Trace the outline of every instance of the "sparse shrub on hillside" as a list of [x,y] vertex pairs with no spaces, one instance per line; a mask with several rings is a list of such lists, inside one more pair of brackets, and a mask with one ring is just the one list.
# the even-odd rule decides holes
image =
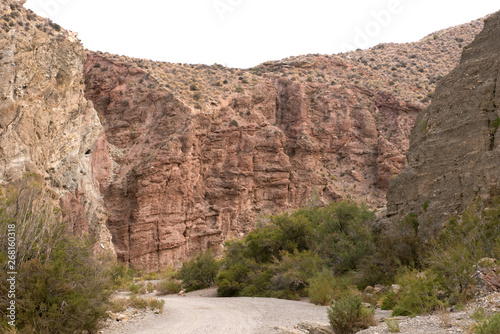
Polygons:
[[201,253],[191,260],[183,263],[183,265],[179,273],[179,277],[182,281],[187,291],[192,291],[209,287],[215,285],[215,279],[220,267],[220,261],[215,258],[213,251],[209,250],[207,252]]
[[356,295],[352,294],[339,299],[328,309],[328,317],[333,330],[338,334],[348,334],[355,333],[360,330],[367,328],[375,323],[373,310],[367,308],[363,306],[361,298]]
[[201,93],[197,91],[197,92],[194,93],[193,96],[192,96],[195,101],[199,101],[202,97],[202,94]]

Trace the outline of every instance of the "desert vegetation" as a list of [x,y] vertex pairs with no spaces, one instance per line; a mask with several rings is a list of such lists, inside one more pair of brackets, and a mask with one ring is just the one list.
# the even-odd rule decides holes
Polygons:
[[[259,226],[244,239],[227,242],[222,258],[218,260],[210,253],[202,254],[184,265],[182,270],[189,271],[189,276],[185,276],[190,287],[206,287],[215,281],[219,296],[256,296],[295,299],[307,297],[314,303],[331,306],[329,313],[331,325],[340,333],[350,333],[370,325],[372,321],[370,310],[360,306],[361,300],[392,311],[393,316],[414,316],[444,309],[454,305],[463,305],[473,297],[478,285],[474,273],[486,258],[497,258],[500,254],[500,233],[498,223],[500,216],[500,205],[495,204],[487,208],[479,202],[472,204],[461,216],[450,219],[444,230],[432,240],[420,239],[417,217],[412,213],[396,224],[381,227],[374,223],[374,214],[366,206],[350,201],[344,201],[321,208],[317,207],[304,208],[292,213],[275,215],[261,221]],[[480,320],[475,327],[478,333],[490,333],[487,328],[497,326],[497,316]],[[396,290],[387,287],[377,294],[368,293],[366,287],[375,285],[398,286]],[[206,280],[206,284],[190,283]],[[220,267],[215,276],[214,271]]]
[[[164,302],[153,297],[145,298],[137,294],[152,292],[155,288],[151,284],[136,284],[133,278],[141,273],[116,262],[112,254],[97,255],[94,251],[95,242],[87,236],[77,236],[72,234],[61,218],[61,210],[55,205],[51,192],[42,183],[39,177],[33,174],[26,174],[22,180],[0,189],[0,261],[1,268],[0,275],[0,328],[2,332],[13,329],[6,314],[9,305],[14,299],[16,308],[15,329],[12,333],[93,333],[102,325],[102,321],[108,318],[109,311],[122,311],[129,307],[137,309],[150,309],[158,313],[162,313]],[[129,298],[111,298],[114,291],[128,287],[133,294]],[[8,231],[15,231],[16,244],[15,252],[11,252],[9,235]],[[16,273],[14,291],[7,279],[12,272]],[[144,279],[153,274],[143,274]]]
[[[261,219],[258,227],[245,238],[227,242],[221,259],[211,251],[201,253],[177,270],[169,268],[161,272],[142,272],[114,263],[110,256],[94,256],[90,238],[70,236],[60,218],[60,211],[52,205],[50,194],[34,175],[27,175],[22,181],[2,189],[0,220],[2,231],[15,224],[18,239],[16,261],[18,274],[16,279],[17,327],[27,333],[70,333],[97,329],[109,310],[116,312],[132,307],[162,312],[163,302],[152,297],[140,297],[155,292],[159,295],[170,294],[217,286],[219,296],[256,296],[295,299],[307,297],[315,304],[330,305],[329,316],[331,324],[338,333],[351,333],[373,323],[373,311],[362,305],[362,301],[393,310],[393,315],[413,316],[441,309],[451,305],[466,303],[474,295],[476,284],[473,274],[478,265],[487,265],[485,258],[498,258],[500,251],[500,203],[486,207],[479,202],[472,204],[461,216],[450,219],[444,230],[432,240],[421,240],[416,215],[408,215],[399,223],[382,227],[374,223],[374,213],[366,206],[349,200],[322,207],[307,207],[291,213],[280,214]],[[477,333],[494,333],[498,325],[498,315],[479,317],[474,328]],[[8,304],[6,278],[7,269],[2,274],[0,301],[2,313]],[[366,287],[378,284],[389,285],[397,283],[398,290],[387,288],[378,294],[367,293]],[[131,298],[110,298],[114,290],[130,291]],[[4,251],[0,255],[1,265],[6,268],[9,255]],[[1,233],[0,240],[3,249],[8,249],[7,234]],[[8,327],[3,319],[2,328]]]
[[[23,180],[1,190],[0,203],[0,250],[0,263],[2,267],[0,289],[0,308],[2,315],[0,327],[6,329],[8,318],[4,315],[10,302],[7,278],[8,272],[17,271],[15,289],[16,315],[16,328],[23,333],[73,333],[85,330],[91,332],[97,328],[100,321],[106,317],[107,302],[112,292],[111,270],[113,261],[109,256],[94,257],[92,240],[73,236],[69,233],[60,218],[60,212],[52,204],[51,194],[41,184],[39,178],[33,175],[27,175]],[[15,260],[7,254],[8,247],[7,228],[15,224],[17,244]],[[15,270],[12,266],[15,261]]]

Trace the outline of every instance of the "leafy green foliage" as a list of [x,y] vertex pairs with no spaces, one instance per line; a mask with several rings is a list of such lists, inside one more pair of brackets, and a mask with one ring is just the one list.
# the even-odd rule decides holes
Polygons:
[[215,257],[213,251],[210,250],[199,254],[193,259],[184,263],[179,273],[180,280],[182,278],[183,284],[188,292],[209,287],[215,285],[215,279],[220,267],[220,262]]
[[392,310],[396,304],[397,302],[397,294],[393,291],[391,290],[387,292],[382,301],[381,308],[383,310]]
[[[227,243],[221,271],[217,277],[218,295],[223,296],[269,296],[294,299],[306,294],[311,279],[324,269],[333,273],[331,267],[339,275],[357,267],[360,261],[375,250],[368,223],[374,216],[367,208],[350,201],[346,201],[323,208],[310,207],[299,210],[291,214],[284,214],[270,217],[269,221],[250,233],[244,240]],[[319,303],[327,303],[331,300],[325,301],[326,296],[321,296],[320,282],[328,283],[322,278],[315,279],[312,293]],[[326,286],[324,291],[329,291],[334,288]]]
[[352,202],[345,201],[330,206],[318,211],[321,213],[318,221],[313,221],[317,226],[316,240],[317,244],[317,250],[326,261],[329,267],[333,268],[338,275],[357,268],[359,261],[369,255],[374,253],[375,249],[373,242],[372,234],[366,222],[374,219],[374,214],[363,206],[359,206]]
[[407,270],[399,274],[395,281],[402,287],[393,310],[392,316],[415,316],[419,314],[431,312],[439,307],[443,306],[442,302],[438,299],[438,291],[439,285],[435,275],[431,272],[422,273],[415,270]]
[[351,293],[356,289],[351,284],[351,279],[345,276],[339,277],[335,277],[332,272],[332,271],[325,268],[320,272],[311,278],[309,282],[308,295],[311,302],[322,305],[328,305],[334,301]]
[[374,311],[363,306],[361,298],[358,296],[352,294],[339,299],[332,305],[328,309],[328,317],[331,325],[336,334],[350,334],[369,327],[374,324]]
[[500,213],[500,205],[497,203],[487,209],[478,203],[474,203],[462,214],[461,219],[455,218],[450,219],[447,226],[432,244],[426,261],[429,267],[441,278],[440,282],[449,295],[457,292],[460,299],[465,300],[471,296],[471,288],[474,281],[473,274],[475,270],[475,266],[482,257],[498,257],[500,248]]
[[162,295],[175,294],[180,292],[182,288],[181,282],[178,281],[172,278],[166,278],[162,280],[156,285],[157,294]]
[[[104,257],[97,259],[93,256],[93,242],[84,238],[79,239],[68,234],[59,216],[59,212],[50,207],[50,197],[40,185],[36,176],[27,175],[21,182],[0,191],[0,230],[0,249],[7,250],[5,237],[8,224],[15,223],[17,232],[16,283],[16,328],[22,332],[51,333],[73,333],[85,331],[91,332],[97,329],[100,321],[105,318],[112,287],[112,261],[110,257]],[[0,314],[5,311],[9,302],[7,298],[6,257],[0,255]],[[5,318],[2,313],[0,327],[6,327]]]
[[495,334],[500,333],[500,313],[496,313],[481,323],[475,325],[474,328],[475,333],[480,334]]

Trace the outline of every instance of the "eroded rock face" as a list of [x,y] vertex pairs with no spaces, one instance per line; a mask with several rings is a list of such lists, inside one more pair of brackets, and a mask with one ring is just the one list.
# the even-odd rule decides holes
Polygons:
[[388,194],[388,214],[400,218],[409,213],[417,214],[423,235],[431,235],[439,231],[450,216],[461,213],[474,199],[489,201],[500,195],[500,143],[497,130],[500,123],[500,11],[487,19],[483,30],[472,43],[464,50],[460,64],[438,84],[431,106],[420,114],[412,131],[409,155],[409,164],[390,186]]
[[[104,197],[109,216],[107,224],[112,234],[118,258],[137,267],[152,269],[178,265],[198,252],[210,248],[218,248],[225,240],[244,236],[254,228],[259,216],[298,208],[308,204],[322,204],[350,197],[366,202],[374,207],[384,207],[389,180],[404,168],[409,144],[408,136],[415,119],[425,106],[424,102],[411,100],[408,96],[427,96],[432,90],[430,81],[408,81],[403,73],[399,82],[387,82],[386,72],[351,60],[355,56],[362,59],[371,52],[342,56],[318,56],[305,61],[293,60],[266,63],[253,72],[201,65],[188,74],[191,68],[181,65],[150,64],[146,61],[90,52],[85,66],[86,98],[92,101],[103,119],[112,160],[106,160],[95,181]],[[436,60],[436,70],[451,69],[458,54],[443,64]],[[168,72],[180,77],[173,77],[182,84],[182,88],[162,75]],[[335,75],[336,80],[314,79],[303,75],[314,72],[320,79]],[[436,42],[427,38],[422,43],[424,49]],[[396,45],[388,45],[383,51],[385,58]],[[411,44],[407,49],[414,53],[420,46]],[[276,69],[289,70],[288,74],[276,73]],[[208,73],[212,78],[202,78],[200,73]],[[418,56],[406,53],[411,61]],[[376,88],[396,86],[395,90]],[[395,57],[398,64],[403,62],[402,58]],[[352,76],[360,80],[345,81]],[[413,74],[421,80],[417,70]]]
[[18,1],[2,1],[1,8],[3,23],[0,33],[0,185],[14,181],[22,177],[26,173],[34,173],[43,176],[63,211],[63,216],[75,233],[91,233],[103,246],[98,248],[112,250],[111,237],[105,225],[107,217],[104,210],[104,203],[92,177],[92,161],[96,159],[93,153],[96,141],[103,129],[91,102],[84,98],[83,66],[85,61],[85,54],[83,48],[74,35],[22,8]]

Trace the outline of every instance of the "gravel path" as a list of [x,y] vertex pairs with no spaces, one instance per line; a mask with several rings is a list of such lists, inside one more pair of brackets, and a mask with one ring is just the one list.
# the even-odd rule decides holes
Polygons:
[[[216,289],[208,289],[190,293],[185,296],[177,296],[155,297],[165,300],[164,314],[155,314],[151,312],[139,312],[126,321],[108,321],[108,327],[100,333],[107,334],[277,334],[302,334],[309,333],[302,325],[310,323],[328,324],[326,307],[313,305],[307,302],[283,300],[270,298],[252,298],[248,297],[234,298],[215,298]],[[431,315],[424,315],[413,318],[403,317],[394,318],[399,325],[401,334],[465,334],[474,322],[471,317],[475,310],[483,308],[488,315],[500,312],[500,291],[484,295],[468,305],[466,311],[452,312],[438,312]],[[382,319],[390,317],[391,311],[382,311],[377,309],[375,315],[378,324],[365,330],[358,332],[358,334],[390,334],[389,328]],[[323,333],[318,330],[314,333]]]
[[305,321],[312,321],[324,323],[328,323],[326,307],[313,305],[307,302],[285,300],[270,298],[254,298],[248,297],[228,298],[205,297],[200,293],[193,295],[156,297],[165,300],[165,306],[163,314],[154,314],[150,312],[137,316],[126,322],[113,322],[108,329],[101,331],[106,334],[175,334],[262,334],[283,333],[277,328],[282,327],[292,328],[300,322]]

